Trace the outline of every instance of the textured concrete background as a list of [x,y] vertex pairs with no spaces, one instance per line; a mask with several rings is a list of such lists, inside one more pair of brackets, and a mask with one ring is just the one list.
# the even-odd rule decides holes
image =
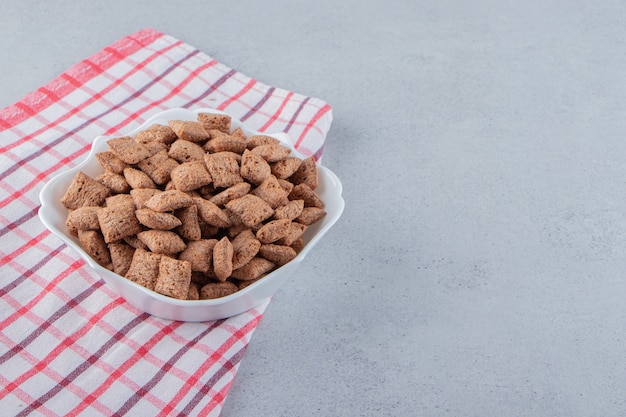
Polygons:
[[0,20],[0,106],[8,105],[118,38],[149,26],[185,41],[262,82],[323,98],[333,106],[334,119],[323,161],[343,180],[346,207],[343,218],[306,260],[298,275],[275,296],[253,338],[225,406],[223,416],[626,416],[626,267],[626,5],[621,1],[598,2],[537,0],[347,1],[146,1],[46,2],[3,0]]

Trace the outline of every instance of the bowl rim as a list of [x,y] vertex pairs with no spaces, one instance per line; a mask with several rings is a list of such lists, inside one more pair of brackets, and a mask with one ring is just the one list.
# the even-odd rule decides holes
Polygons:
[[[166,296],[157,292],[144,287],[112,271],[105,268],[93,260],[67,231],[61,230],[54,224],[51,216],[58,214],[52,196],[54,189],[61,182],[71,180],[78,171],[93,163],[95,156],[109,139],[122,136],[133,136],[155,123],[161,123],[165,120],[183,119],[194,120],[198,113],[204,113],[223,114],[231,117],[231,123],[241,128],[248,135],[254,134],[275,137],[290,148],[294,154],[302,158],[307,157],[297,150],[289,136],[283,132],[259,132],[246,127],[245,123],[226,112],[210,108],[203,107],[196,109],[173,108],[156,113],[150,117],[138,127],[129,132],[115,135],[105,135],[96,136],[86,157],[78,164],[68,169],[58,173],[48,180],[39,193],[39,198],[41,205],[38,211],[38,216],[43,224],[56,236],[78,253],[83,260],[103,278],[103,274],[118,281],[124,285],[129,285],[141,291],[147,296],[161,302],[180,307],[219,306],[245,296],[254,290],[267,278],[289,265],[293,267],[301,263],[311,250],[332,227],[342,214],[345,204],[342,195],[342,184],[338,177],[328,168],[317,162],[319,173],[331,183],[337,207],[324,225],[319,227],[318,231],[311,236],[297,256],[285,265],[279,267],[261,279],[230,295],[214,299],[202,300],[182,300]],[[119,295],[126,299],[123,293]]]

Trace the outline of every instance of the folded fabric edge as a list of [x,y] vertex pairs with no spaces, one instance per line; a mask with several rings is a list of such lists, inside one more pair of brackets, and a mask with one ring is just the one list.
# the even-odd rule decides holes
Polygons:
[[20,100],[0,110],[0,129],[9,128],[23,121],[48,107],[73,91],[79,86],[84,84],[91,79],[100,74],[121,60],[153,42],[165,34],[151,28],[146,28],[121,38],[105,47],[89,57],[75,64],[46,84],[30,93]]

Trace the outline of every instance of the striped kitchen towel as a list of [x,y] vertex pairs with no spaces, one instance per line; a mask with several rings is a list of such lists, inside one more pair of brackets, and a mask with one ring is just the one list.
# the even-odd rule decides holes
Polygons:
[[223,64],[182,41],[149,28],[123,38],[81,62],[15,104],[0,110],[0,407],[3,415],[103,415],[110,416],[133,415],[218,415],[252,335],[267,306],[267,302],[239,316],[212,322],[188,323],[163,320],[139,311],[118,296],[72,251],[42,225],[37,215],[40,188],[53,176],[85,159],[93,139],[100,135],[111,135],[133,130],[152,115],[168,108],[216,108],[244,121],[252,129],[271,132],[286,131],[302,153],[320,158],[332,118],[331,108],[325,101],[263,84]]

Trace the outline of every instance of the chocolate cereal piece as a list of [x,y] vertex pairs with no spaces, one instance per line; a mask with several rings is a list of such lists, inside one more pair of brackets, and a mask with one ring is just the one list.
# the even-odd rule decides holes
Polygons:
[[118,174],[122,174],[124,169],[130,166],[130,165],[118,158],[113,152],[109,151],[95,153],[95,156],[98,161],[100,165],[106,172],[110,172]]
[[241,127],[238,127],[231,132],[231,136],[242,139],[247,142],[247,136],[243,131]]
[[149,154],[149,157],[151,157],[158,153],[168,150],[168,146],[162,143],[158,142],[149,142],[144,144],[144,147],[148,150]]
[[242,153],[246,147],[246,140],[241,138],[229,135],[223,135],[209,140],[205,143],[203,147],[207,152],[211,153],[215,153],[224,151],[228,151],[238,153]]
[[204,239],[200,240],[189,242],[186,249],[178,255],[178,259],[187,261],[190,263],[192,271],[207,273],[211,271],[213,263],[213,250],[218,241],[217,239]]
[[294,241],[290,246],[292,248],[298,253],[304,248],[304,239],[301,237],[300,237]]
[[209,133],[210,139],[215,139],[221,137],[226,137],[231,135],[227,132],[222,131],[217,129],[210,129],[206,132]]
[[200,240],[202,236],[202,228],[201,230],[198,214],[198,210],[195,204],[176,210],[175,214],[181,222],[181,225],[175,231],[183,238],[189,241],[193,241]]
[[282,187],[277,179],[273,175],[269,175],[261,184],[250,192],[252,194],[259,197],[269,204],[272,209],[276,208],[283,203],[287,203],[289,193],[284,189]]
[[316,207],[304,207],[302,212],[295,220],[299,223],[306,225],[311,225],[322,219],[326,214],[326,210]]
[[100,226],[105,242],[109,243],[114,242],[129,236],[137,234],[142,228],[134,213],[134,208],[122,204],[118,204],[113,206],[100,208],[97,213]]
[[209,139],[209,135],[200,123],[196,121],[170,120],[168,123],[169,125],[179,138],[185,140],[192,142],[202,142]]
[[281,187],[289,194],[293,190],[294,186],[290,181],[282,179],[278,179],[278,181]]
[[251,152],[261,156],[265,160],[270,163],[279,161],[289,156],[292,151],[288,148],[279,144],[268,144],[264,145],[260,145],[252,148]]
[[269,164],[259,155],[253,153],[246,149],[242,155],[240,173],[243,178],[256,185],[260,184],[264,179],[271,175],[271,169]]
[[106,198],[105,202],[105,206],[108,207],[119,205],[132,208],[130,209],[135,209],[134,200],[130,194],[117,194]]
[[125,136],[123,137],[109,139],[107,142],[110,151],[127,164],[135,164],[150,156],[150,153],[143,144],[139,143],[129,136]]
[[101,208],[97,206],[83,206],[69,212],[65,223],[68,230],[72,235],[77,236],[79,230],[98,230],[100,227],[97,215],[97,211]]
[[246,195],[250,191],[251,187],[250,183],[244,182],[240,182],[210,197],[209,201],[218,206],[224,206],[228,202],[234,199]]
[[206,113],[198,113],[197,118],[198,122],[202,125],[205,130],[208,131],[215,129],[219,130],[226,133],[230,133],[231,123],[231,117],[227,115]]
[[238,291],[237,285],[230,281],[223,282],[214,282],[208,283],[203,286],[200,291],[200,299],[203,300],[210,299],[214,299],[224,297],[234,293]]
[[264,258],[260,257],[255,257],[249,262],[245,265],[237,269],[232,271],[232,277],[241,280],[254,280],[259,278],[263,275],[271,271],[275,267],[274,263]]
[[272,244],[262,244],[259,250],[259,254],[264,258],[280,266],[284,265],[292,260],[296,257],[297,253],[292,247],[288,246]]
[[78,230],[78,238],[82,247],[90,257],[94,259],[97,263],[106,268],[112,268],[111,263],[111,259],[109,250],[102,236],[99,231],[91,230]]
[[110,189],[112,193],[117,194],[127,193],[130,191],[130,187],[124,176],[114,173],[110,172],[106,172],[99,175],[94,179]]
[[106,198],[110,193],[110,189],[106,186],[80,171],[74,176],[70,185],[61,199],[61,203],[69,210],[73,210],[83,206],[99,206],[103,204]]
[[302,163],[301,159],[297,157],[288,157],[284,159],[271,164],[271,173],[279,179],[287,179],[293,175],[298,169]]
[[179,139],[172,143],[168,152],[168,156],[181,163],[188,162],[196,160],[202,161],[204,158],[205,152],[203,148],[199,145],[193,142],[181,139]]
[[251,194],[247,194],[247,195],[234,199],[226,203],[226,207],[238,216],[246,227],[251,227],[271,217],[274,211],[271,206],[262,199],[261,198]]
[[258,240],[262,243],[271,243],[276,241],[280,239],[289,233],[291,229],[291,220],[287,219],[281,219],[277,220],[273,220],[265,224],[257,231],[256,236]]
[[189,287],[186,299],[189,300],[199,300],[200,298],[200,291],[199,287],[196,283],[192,282],[191,282],[189,286]]
[[193,202],[192,198],[187,194],[181,191],[175,190],[169,190],[153,195],[145,204],[146,207],[159,212],[172,211],[181,208],[190,206]]
[[164,192],[160,190],[155,188],[137,188],[131,190],[130,193],[131,196],[137,209],[146,208],[146,203],[149,199],[155,195]]
[[175,259],[166,256],[162,256],[160,262],[158,275],[155,283],[154,290],[159,293],[177,299],[187,299],[191,278],[191,268],[189,262]]
[[297,200],[290,200],[285,204],[276,208],[273,217],[275,219],[288,219],[292,220],[296,218],[301,214],[304,207],[304,200],[301,199]]
[[279,145],[280,141],[276,138],[264,135],[254,135],[247,138],[247,148],[252,149],[258,146],[265,145]]
[[193,197],[193,201],[198,209],[198,216],[205,222],[210,225],[215,226],[221,228],[226,228],[231,226],[230,218],[221,208],[207,200],[200,197]]
[[138,165],[139,169],[148,175],[152,180],[156,184],[162,185],[170,181],[171,172],[180,165],[177,161],[169,157],[167,150],[165,149],[142,161]]
[[230,152],[218,152],[220,153],[209,154],[205,154],[204,159],[205,163],[213,181],[214,187],[229,187],[243,181],[243,179],[240,174],[240,169],[239,164],[236,159],[232,156]]
[[154,253],[141,249],[136,249],[133,255],[130,267],[125,275],[126,278],[142,286],[151,290],[154,290],[155,283],[159,272],[159,268],[162,255]]
[[194,190],[211,183],[212,179],[205,165],[202,161],[192,161],[194,162],[189,162],[178,165],[171,173],[171,179],[176,189],[182,191],[189,191]]
[[135,214],[140,223],[148,228],[160,230],[170,230],[179,226],[182,224],[181,220],[173,214],[158,212],[147,208],[135,210]]
[[324,203],[322,199],[318,196],[316,192],[309,187],[306,183],[302,183],[294,186],[288,197],[290,200],[303,199],[305,207],[313,207],[324,208]]
[[303,235],[307,228],[307,226],[296,222],[291,222],[289,230],[287,234],[274,243],[287,246],[291,246]]
[[261,243],[250,229],[246,229],[237,235],[232,241],[234,254],[233,255],[233,269],[239,268],[246,264],[255,257],[261,247]]
[[148,175],[142,171],[134,168],[129,167],[124,169],[123,173],[126,180],[131,188],[157,188],[156,185]]
[[167,255],[173,255],[183,251],[186,247],[186,245],[179,235],[173,232],[164,230],[147,230],[137,233],[137,236],[143,243],[147,245],[151,252]]
[[136,249],[122,241],[119,242],[113,242],[108,245],[110,253],[113,268],[113,272],[117,273],[118,275],[125,276],[129,269],[132,262],[133,256]]
[[309,157],[304,159],[294,174],[289,178],[291,182],[297,185],[303,183],[307,184],[312,190],[316,189],[318,185],[318,174],[317,165],[313,157]]
[[218,280],[225,281],[231,274],[233,270],[233,253],[234,255],[233,245],[227,237],[222,237],[215,245],[213,249],[213,270]]
[[177,139],[177,136],[170,126],[163,125],[157,124],[153,124],[148,128],[137,133],[135,137],[136,141],[143,144],[154,142],[162,143],[168,145]]

